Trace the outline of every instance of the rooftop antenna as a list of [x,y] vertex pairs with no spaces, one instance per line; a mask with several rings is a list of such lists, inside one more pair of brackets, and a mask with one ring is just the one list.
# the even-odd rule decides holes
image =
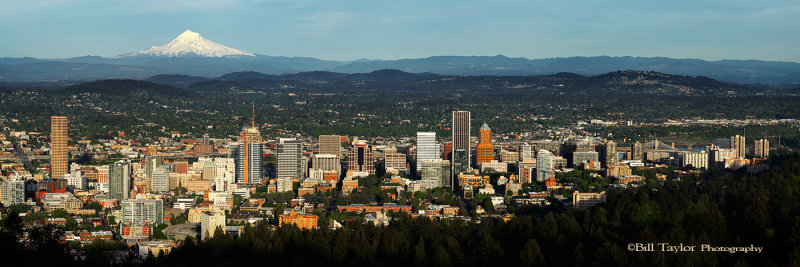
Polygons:
[[254,127],[254,100],[252,103],[252,114],[251,127],[255,128]]

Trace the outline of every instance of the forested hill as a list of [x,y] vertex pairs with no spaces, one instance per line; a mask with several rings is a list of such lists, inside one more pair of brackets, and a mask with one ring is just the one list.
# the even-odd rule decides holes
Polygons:
[[104,95],[120,95],[143,94],[169,96],[191,96],[195,94],[190,91],[166,85],[158,84],[150,82],[137,80],[117,80],[101,80],[73,85],[57,92],[64,94],[70,94],[91,93]]
[[408,73],[397,70],[381,70],[368,73],[350,74],[321,71],[279,75],[272,75],[255,72],[237,72],[198,82],[198,77],[173,75],[167,79],[163,76],[151,78],[150,81],[173,85],[183,85],[191,90],[208,91],[224,91],[249,90],[262,91],[283,90],[306,91],[365,91],[382,92],[405,91],[485,91],[495,93],[552,94],[643,94],[670,95],[724,95],[747,94],[777,94],[786,92],[775,89],[740,85],[722,82],[705,77],[697,77],[665,74],[656,72],[628,71],[619,71],[596,76],[584,76],[572,73],[562,73],[538,76],[448,76],[426,73],[420,74]]

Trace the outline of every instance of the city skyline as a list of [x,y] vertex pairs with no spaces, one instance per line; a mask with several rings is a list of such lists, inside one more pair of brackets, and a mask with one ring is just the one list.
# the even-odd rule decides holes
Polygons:
[[274,264],[281,266],[353,265],[360,266],[697,266],[800,266],[800,98],[800,19],[800,2],[780,0],[637,1],[475,0],[410,1],[236,0],[0,0],[0,178],[0,243],[5,254],[0,266],[169,266]]
[[742,59],[800,62],[800,53],[795,49],[800,43],[800,37],[788,33],[800,23],[795,18],[800,12],[800,4],[783,2],[724,1],[652,3],[629,2],[603,3],[584,1],[566,3],[546,1],[484,1],[421,3],[408,2],[372,3],[357,1],[336,4],[323,1],[119,1],[104,3],[89,1],[31,1],[11,0],[0,3],[0,30],[8,39],[0,44],[1,57],[67,58],[87,55],[114,56],[141,50],[160,44],[186,29],[191,29],[229,46],[258,54],[277,56],[304,56],[335,60],[420,58],[439,55],[482,56],[502,55],[532,59],[579,56],[624,56],[694,58],[706,60]]

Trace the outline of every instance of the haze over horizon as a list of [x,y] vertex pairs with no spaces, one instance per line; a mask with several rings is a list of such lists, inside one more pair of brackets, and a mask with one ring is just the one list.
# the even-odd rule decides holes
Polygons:
[[675,1],[668,3],[642,3],[638,1],[618,1],[612,4],[586,0],[572,2],[499,0],[489,1],[439,1],[435,3],[418,1],[380,2],[358,0],[339,2],[314,0],[298,1],[271,0],[191,1],[124,0],[111,2],[92,0],[9,0],[0,2],[0,57],[67,58],[88,55],[110,57],[142,50],[168,42],[187,29],[200,33],[208,39],[236,49],[271,56],[304,56],[332,60],[423,58],[442,55],[523,57],[530,59],[581,56],[616,56],[693,58],[706,60],[741,59],[800,62],[800,35],[793,34],[800,25],[800,3],[783,1]]

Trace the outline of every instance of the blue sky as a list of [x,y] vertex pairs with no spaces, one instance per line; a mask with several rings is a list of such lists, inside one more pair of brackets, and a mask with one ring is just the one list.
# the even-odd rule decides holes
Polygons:
[[278,56],[308,56],[332,60],[417,58],[439,55],[504,55],[512,57],[540,58],[579,56],[658,56],[712,60],[727,59],[755,59],[800,62],[800,1],[792,0],[692,0],[657,1],[643,0],[617,1],[583,0],[495,0],[491,1],[447,0],[343,0],[1,0],[0,5],[0,57],[61,58],[88,55],[114,56],[166,43],[187,29],[200,33],[208,39],[235,48],[259,54]]

